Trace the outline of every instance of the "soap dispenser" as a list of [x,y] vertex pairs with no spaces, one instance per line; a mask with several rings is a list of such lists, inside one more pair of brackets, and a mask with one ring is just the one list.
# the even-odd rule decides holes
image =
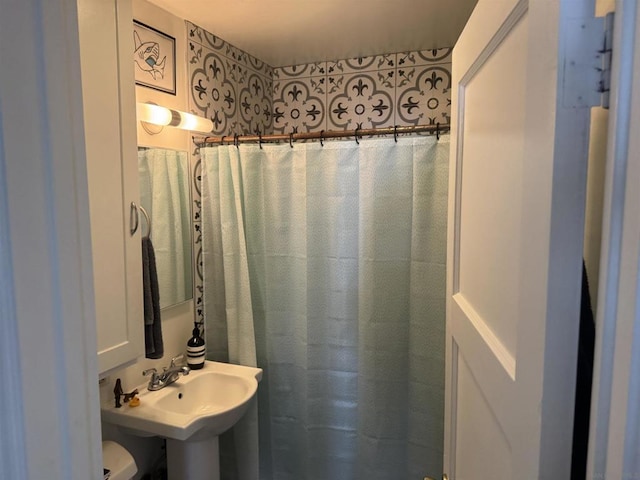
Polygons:
[[192,334],[192,336],[187,343],[187,361],[189,368],[195,370],[203,368],[204,364],[206,349],[204,340],[201,336],[198,324],[194,322],[194,328]]

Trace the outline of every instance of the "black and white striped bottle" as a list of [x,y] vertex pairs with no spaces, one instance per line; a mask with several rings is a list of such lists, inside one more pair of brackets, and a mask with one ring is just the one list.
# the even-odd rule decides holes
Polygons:
[[204,364],[206,349],[204,339],[201,337],[199,328],[197,324],[195,324],[192,334],[192,338],[187,343],[187,362],[190,369],[195,370],[203,368]]

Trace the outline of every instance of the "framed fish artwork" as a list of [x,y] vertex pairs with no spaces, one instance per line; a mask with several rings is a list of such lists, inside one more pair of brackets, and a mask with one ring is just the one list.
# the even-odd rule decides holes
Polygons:
[[133,28],[134,50],[133,54],[136,84],[151,88],[174,95],[176,95],[175,38],[134,19]]

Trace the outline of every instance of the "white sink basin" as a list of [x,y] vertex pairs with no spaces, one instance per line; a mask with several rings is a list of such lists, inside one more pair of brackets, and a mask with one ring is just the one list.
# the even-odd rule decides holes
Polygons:
[[103,405],[101,411],[103,420],[119,426],[130,433],[140,436],[158,436],[181,441],[189,440],[196,432],[211,436],[216,436],[232,427],[244,414],[257,390],[258,383],[262,375],[262,369],[216,362],[206,361],[202,370],[192,370],[189,375],[180,377],[176,382],[158,391],[148,391],[145,385],[139,388],[140,407],[130,407],[126,404],[117,410],[114,405]]

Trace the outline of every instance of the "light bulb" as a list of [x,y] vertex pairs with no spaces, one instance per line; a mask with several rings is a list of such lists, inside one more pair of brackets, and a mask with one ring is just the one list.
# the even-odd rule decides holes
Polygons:
[[141,122],[162,126],[170,126],[182,129],[206,133],[212,132],[214,126],[211,120],[199,116],[149,103],[137,103],[137,119]]
[[172,120],[172,113],[170,109],[157,105],[146,103],[137,103],[137,117],[138,121],[145,122],[157,125],[165,126],[170,124]]
[[211,120],[188,113],[183,112],[179,112],[180,116],[180,122],[175,126],[178,128],[194,131],[208,133],[213,130],[213,123]]

